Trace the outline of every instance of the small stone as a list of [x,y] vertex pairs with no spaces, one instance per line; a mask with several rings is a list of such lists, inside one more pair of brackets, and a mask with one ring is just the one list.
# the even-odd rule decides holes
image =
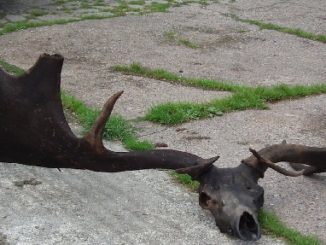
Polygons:
[[167,144],[162,142],[157,142],[159,143],[155,143],[155,148],[165,147],[169,147],[168,146]]
[[178,128],[174,131],[179,132],[187,130],[186,128]]

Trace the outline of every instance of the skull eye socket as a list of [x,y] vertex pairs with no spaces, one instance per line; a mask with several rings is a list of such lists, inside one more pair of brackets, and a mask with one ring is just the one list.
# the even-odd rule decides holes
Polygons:
[[200,205],[204,208],[208,208],[209,202],[211,199],[211,197],[204,192],[201,192],[199,196],[199,201]]
[[201,207],[205,209],[216,208],[218,205],[218,201],[215,199],[214,199],[209,195],[205,192],[201,192],[199,196],[199,203]]

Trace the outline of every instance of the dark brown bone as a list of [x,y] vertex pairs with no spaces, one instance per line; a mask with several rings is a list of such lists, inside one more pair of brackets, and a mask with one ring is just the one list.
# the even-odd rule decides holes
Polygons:
[[[264,148],[258,152],[250,148],[253,155],[243,160],[241,164],[234,168],[219,168],[213,165],[208,164],[201,168],[195,166],[176,170],[180,173],[187,173],[200,182],[199,193],[199,202],[202,207],[211,211],[221,232],[236,236],[244,240],[257,240],[260,236],[260,229],[258,221],[258,212],[263,205],[264,199],[264,189],[257,184],[258,180],[263,177],[266,170],[270,167],[283,174],[290,176],[298,176],[304,174],[309,174],[326,171],[326,148],[309,147],[302,145],[283,144],[274,145]],[[302,163],[310,166],[295,172],[284,169],[274,163],[285,161],[293,163]]]
[[[307,146],[303,145],[291,144],[281,143],[283,144],[277,144],[263,148],[258,152],[252,149],[249,150],[254,154],[252,156],[246,159],[242,160],[242,162],[259,170],[263,174],[267,169],[269,167],[280,173],[285,175],[294,177],[302,175],[309,175],[313,173],[326,172],[326,148],[312,147]],[[298,171],[290,171],[282,168],[276,165],[275,163],[283,161],[292,163],[309,165],[309,167],[303,168]]]
[[12,76],[0,69],[0,162],[9,162],[53,168],[62,168],[85,169],[96,171],[110,172],[155,168],[175,169],[198,165],[202,166],[214,162],[216,158],[204,159],[189,153],[173,150],[155,150],[143,152],[115,152],[108,150],[103,146],[102,137],[105,124],[110,115],[114,105],[122,92],[116,93],[105,104],[101,113],[91,129],[83,138],[77,138],[70,129],[64,115],[60,97],[60,76],[64,58],[59,55],[52,55],[43,54],[38,60],[34,66],[25,74],[19,77]]

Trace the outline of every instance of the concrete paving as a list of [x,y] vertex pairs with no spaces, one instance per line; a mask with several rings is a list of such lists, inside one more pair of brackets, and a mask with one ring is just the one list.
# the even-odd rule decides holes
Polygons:
[[[274,31],[262,30],[227,17],[225,13],[237,14],[242,17],[258,18],[251,9],[264,4],[223,2],[206,6],[194,5],[171,9],[170,13],[160,13],[143,16],[128,16],[105,20],[95,20],[20,31],[0,37],[0,58],[24,68],[29,68],[43,52],[58,52],[66,57],[63,72],[63,88],[92,107],[100,108],[107,97],[118,90],[125,90],[114,111],[128,118],[142,117],[151,106],[168,101],[185,101],[202,102],[229,95],[225,93],[200,90],[145,78],[123,75],[113,72],[110,66],[135,62],[154,68],[163,68],[176,73],[182,70],[182,76],[205,77],[249,85],[272,85],[281,82],[289,84],[312,84],[325,82],[326,48],[325,44]],[[0,243],[21,244],[242,244],[242,242],[229,238],[218,231],[210,214],[201,209],[197,203],[197,195],[174,183],[167,172],[151,170],[111,174],[106,174],[69,170],[59,171],[0,163]],[[288,142],[319,146],[325,146],[326,140],[326,96],[322,95],[298,100],[286,101],[271,105],[271,110],[237,112],[206,120],[196,121],[179,126],[188,129],[178,133],[175,127],[165,127],[144,122],[137,124],[139,135],[154,142],[165,142],[172,148],[188,151],[203,156],[222,155],[217,166],[236,166],[242,158],[248,156],[248,147],[263,148],[266,144],[279,143],[285,138]],[[306,234],[314,234],[326,242],[325,173],[312,178],[288,178],[269,170],[261,183],[266,191],[265,208],[275,210],[284,222]],[[197,44],[200,48],[192,49],[166,39],[166,32],[173,32]],[[284,244],[280,240],[264,236],[257,244]],[[294,26],[309,30],[316,18],[310,17],[303,23]],[[323,25],[310,30],[324,34]],[[277,22],[277,15],[273,15],[274,19],[269,19],[264,15],[260,19]],[[320,11],[315,10],[308,16],[320,16]],[[279,5],[278,1],[268,1],[270,5]],[[16,185],[17,181],[28,183],[22,186]],[[195,134],[203,137],[187,137]],[[326,10],[322,2],[320,8]],[[297,15],[293,15],[293,24]]]

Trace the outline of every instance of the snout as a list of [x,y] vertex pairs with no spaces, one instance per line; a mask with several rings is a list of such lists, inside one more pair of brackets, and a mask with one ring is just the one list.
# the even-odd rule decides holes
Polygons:
[[261,236],[260,228],[258,220],[256,216],[252,214],[248,211],[243,211],[235,220],[234,228],[233,230],[236,236],[243,240],[252,241],[258,240]]

